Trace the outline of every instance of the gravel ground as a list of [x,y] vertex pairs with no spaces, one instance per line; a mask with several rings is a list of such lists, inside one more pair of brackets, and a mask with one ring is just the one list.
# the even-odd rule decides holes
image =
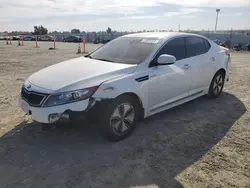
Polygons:
[[[250,182],[250,68],[250,53],[232,53],[232,62],[230,80],[226,85],[224,92],[220,98],[213,100],[203,97],[175,108],[150,117],[139,123],[138,127],[132,136],[120,143],[110,143],[100,137],[95,131],[92,126],[85,123],[70,124],[59,129],[53,129],[47,132],[41,131],[40,125],[33,122],[21,112],[17,104],[18,93],[23,82],[30,74],[44,67],[70,58],[77,57],[77,44],[71,44],[57,43],[58,50],[49,51],[48,48],[53,46],[53,43],[39,43],[40,48],[35,48],[35,42],[25,42],[25,47],[17,47],[17,42],[7,46],[3,40],[0,44],[0,174],[0,188],[45,188],[121,188],[119,187],[130,188],[134,187],[141,188],[202,187],[239,187],[250,188]],[[92,51],[98,45],[88,44],[87,51]]]

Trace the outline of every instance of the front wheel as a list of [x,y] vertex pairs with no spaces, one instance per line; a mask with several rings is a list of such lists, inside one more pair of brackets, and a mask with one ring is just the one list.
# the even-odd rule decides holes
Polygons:
[[103,113],[100,118],[99,124],[101,131],[102,135],[111,141],[119,141],[124,139],[130,135],[132,133],[136,126],[136,124],[138,120],[140,112],[140,107],[138,102],[134,97],[128,96],[121,96],[117,98],[104,105],[103,103],[101,111]]
[[225,78],[225,74],[221,71],[220,71],[216,73],[212,80],[212,81],[210,85],[208,96],[212,98],[216,98],[219,97],[223,90]]

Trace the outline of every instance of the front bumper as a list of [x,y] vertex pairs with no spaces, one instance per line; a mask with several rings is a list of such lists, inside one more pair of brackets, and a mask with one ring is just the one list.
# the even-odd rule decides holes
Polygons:
[[24,100],[19,95],[19,104],[21,108],[26,114],[31,115],[32,119],[35,121],[42,123],[53,123],[62,119],[74,119],[79,116],[84,116],[85,113],[94,105],[95,101],[92,99],[88,99],[76,102],[63,105],[56,106],[50,107],[37,107],[31,106]]

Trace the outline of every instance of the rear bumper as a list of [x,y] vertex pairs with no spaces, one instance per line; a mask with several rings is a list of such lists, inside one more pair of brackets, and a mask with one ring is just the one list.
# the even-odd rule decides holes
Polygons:
[[19,105],[24,112],[32,117],[33,120],[42,123],[54,123],[58,121],[65,120],[65,119],[70,120],[77,119],[77,118],[85,116],[89,109],[94,105],[95,101],[94,99],[88,99],[76,102],[58,106],[48,107],[35,107],[31,106],[24,100],[19,96]]

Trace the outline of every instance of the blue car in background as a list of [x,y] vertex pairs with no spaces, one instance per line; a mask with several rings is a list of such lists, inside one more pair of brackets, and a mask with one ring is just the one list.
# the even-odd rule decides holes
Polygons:
[[22,39],[25,41],[35,41],[35,37],[33,36],[26,36]]
[[82,38],[80,36],[76,36],[73,35],[69,36],[63,39],[63,42],[82,42]]

